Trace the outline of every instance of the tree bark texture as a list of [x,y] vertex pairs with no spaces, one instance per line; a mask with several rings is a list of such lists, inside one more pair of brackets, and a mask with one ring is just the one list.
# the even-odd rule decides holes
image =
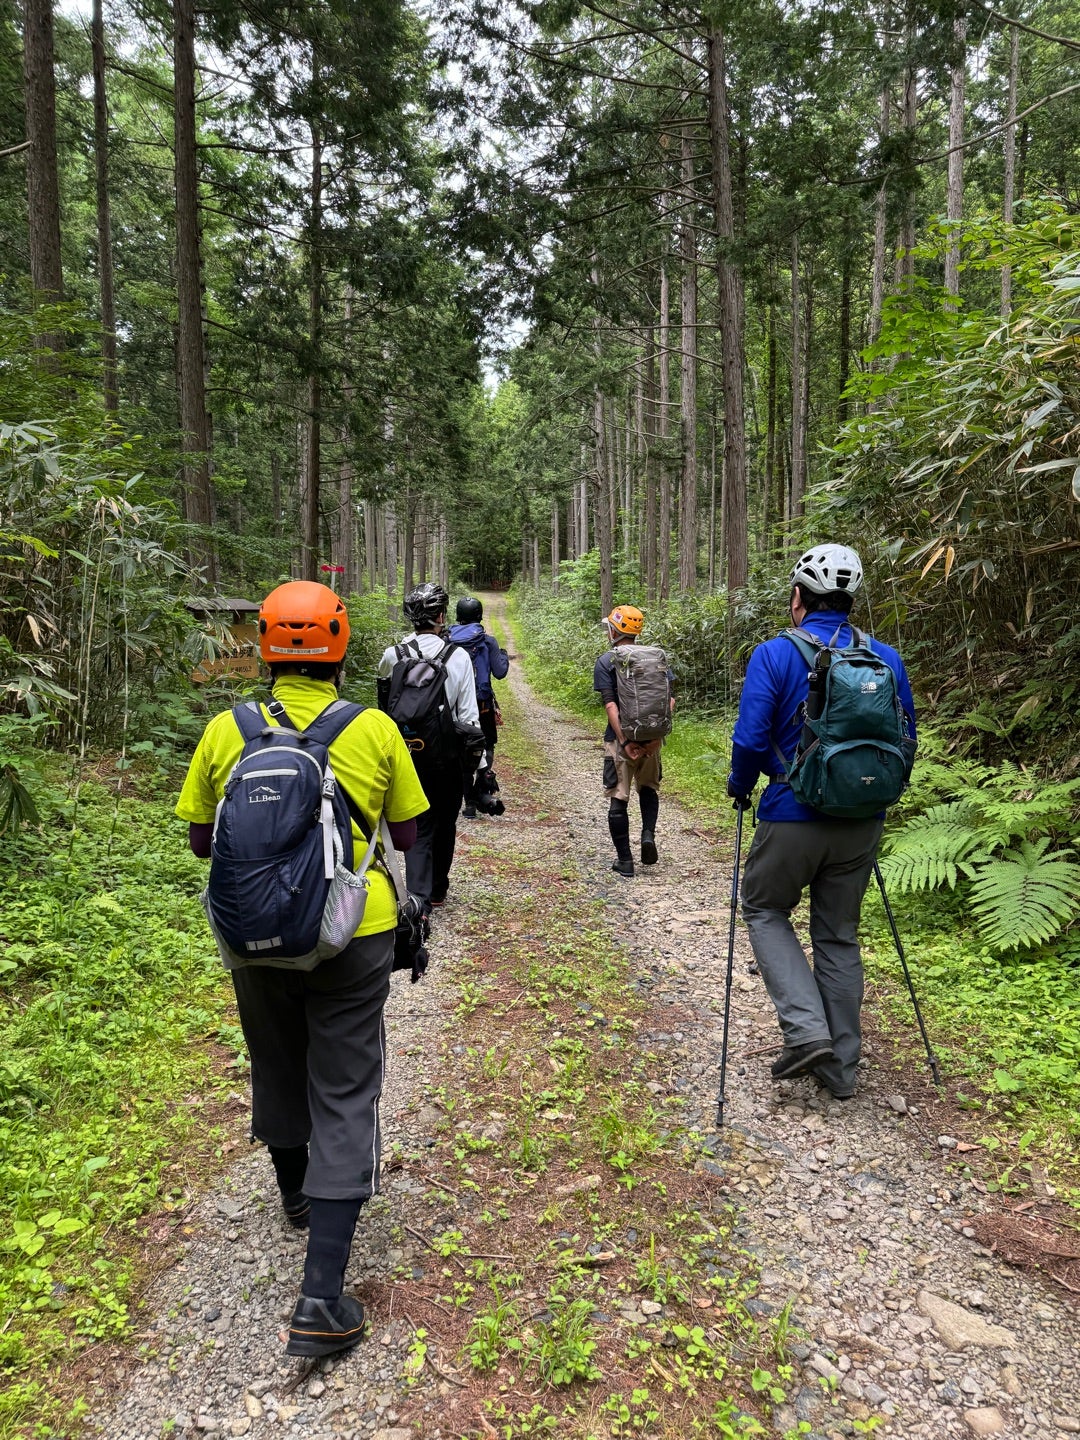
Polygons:
[[707,41],[708,103],[713,206],[719,247],[718,265],[721,353],[724,399],[724,475],[728,509],[724,521],[728,590],[739,591],[746,585],[748,570],[746,460],[743,385],[744,301],[742,276],[731,250],[735,239],[732,179],[730,117],[727,89],[725,44],[722,29],[713,23],[709,28]]
[[[61,236],[55,102],[54,35],[52,0],[23,0],[23,63],[26,136],[29,146],[27,153],[27,183],[29,250],[31,282],[37,297],[47,304],[62,299]],[[42,337],[40,342],[56,349],[59,337]]]
[[[338,430],[338,441],[341,451],[338,473],[337,515],[331,538],[333,563],[343,566],[341,577],[341,593],[348,594],[360,589],[356,553],[356,517],[352,497],[353,467],[348,423],[343,421]],[[347,367],[342,382],[343,409],[346,416],[350,413],[356,387]],[[344,300],[343,331],[347,347],[353,312],[353,291],[346,285]]]
[[678,578],[680,591],[685,594],[695,590],[697,576],[698,502],[697,429],[697,235],[692,204],[694,176],[693,154],[689,131],[684,127],[681,139],[682,220],[680,242],[682,266],[681,285],[680,444],[681,455]]
[[803,497],[805,474],[805,434],[803,410],[801,307],[801,298],[799,264],[799,243],[797,234],[792,237],[791,256],[791,362],[790,369],[791,391],[791,466],[790,513],[793,520],[801,517],[803,510]]
[[416,505],[415,498],[407,493],[404,497],[404,540],[403,563],[403,589],[406,596],[414,587],[416,582],[415,573],[415,517]]
[[101,312],[103,377],[103,400],[106,412],[115,413],[119,407],[113,254],[109,183],[108,120],[105,66],[104,28],[102,0],[93,0],[91,30],[94,101],[94,136],[99,299]]
[[[1019,29],[1014,24],[1011,28],[1010,43],[1010,59],[1006,114],[1007,126],[1004,137],[1003,218],[1007,224],[1012,224],[1016,178],[1016,124],[1019,57]],[[1003,319],[1008,320],[1011,314],[1012,302],[1011,267],[1007,265],[1002,267],[1000,312]]]
[[[964,195],[963,174],[964,109],[967,21],[961,16],[954,21],[953,34],[958,53],[951,71],[949,129],[949,149],[947,179],[947,221],[958,222],[962,219]],[[944,282],[946,291],[951,295],[959,295],[959,266],[960,250],[958,232],[950,228],[947,241]]]
[[[918,71],[913,53],[914,43],[914,27],[909,23],[906,32],[906,43],[908,54],[904,75],[902,122],[907,144],[914,150],[918,113]],[[898,276],[901,286],[906,286],[914,277],[914,251],[916,236],[915,194],[909,184],[903,192]]]
[[837,424],[843,425],[848,418],[849,402],[844,393],[849,379],[850,369],[851,341],[852,275],[850,255],[850,245],[846,243],[842,263],[837,364],[838,374]]
[[196,98],[195,20],[194,0],[174,0],[175,195],[177,260],[178,362],[184,481],[184,514],[187,521],[198,533],[190,545],[191,559],[204,568],[207,582],[212,585],[217,581],[217,564],[212,535],[214,506],[210,475],[210,426],[206,403],[206,349],[203,325],[195,102]]
[[594,393],[593,420],[593,432],[594,448],[592,478],[593,488],[593,512],[597,547],[599,552],[600,601],[602,614],[607,615],[613,607],[612,543],[608,481],[607,433],[604,399],[598,386]]
[[776,506],[776,459],[777,441],[776,426],[777,404],[777,348],[775,310],[770,306],[768,320],[766,403],[766,437],[762,516],[763,547],[768,551],[772,549],[773,541],[772,533],[776,521],[782,518],[783,506]]
[[655,446],[657,418],[656,389],[656,329],[650,325],[646,339],[643,425],[645,433],[644,482],[644,587],[648,602],[652,605],[657,595],[657,539],[659,503]]
[[[665,225],[664,252],[661,257],[660,290],[659,409],[657,434],[660,463],[659,505],[657,537],[658,594],[662,603],[668,599],[670,590],[672,514],[672,473],[669,449],[671,406],[670,366],[671,354],[671,320],[670,279],[667,254],[667,234]],[[662,213],[666,219],[667,207],[662,199]]]
[[[308,235],[309,263],[309,331],[310,373],[308,379],[308,428],[303,526],[303,579],[317,581],[320,547],[322,381],[322,212],[323,202],[322,135],[319,123],[311,123],[311,190]],[[313,58],[312,69],[313,89],[319,86],[319,66],[317,58]]]

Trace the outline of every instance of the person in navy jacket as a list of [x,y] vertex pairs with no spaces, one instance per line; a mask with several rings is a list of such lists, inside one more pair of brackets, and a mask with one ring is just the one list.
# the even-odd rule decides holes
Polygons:
[[[857,820],[829,817],[797,801],[784,777],[802,731],[801,708],[808,692],[807,664],[796,645],[783,634],[758,645],[749,661],[734,732],[728,793],[740,808],[746,808],[761,774],[769,779],[758,806],[758,820],[742,883],[742,911],[758,967],[777,1012],[785,1048],[771,1070],[776,1081],[810,1073],[839,1100],[854,1093],[861,1048],[862,963],[857,934],[863,897],[871,875],[884,823],[883,816]],[[864,575],[857,553],[840,544],[823,544],[803,553],[791,572],[789,606],[792,622],[828,646],[843,647],[851,642],[850,612]],[[893,648],[876,639],[869,643],[896,675],[898,697],[915,740],[914,702],[903,660]],[[791,923],[791,913],[809,888],[812,968]]]

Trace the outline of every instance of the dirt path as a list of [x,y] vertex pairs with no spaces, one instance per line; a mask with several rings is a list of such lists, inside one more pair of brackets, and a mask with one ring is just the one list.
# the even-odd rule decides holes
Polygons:
[[[392,1273],[419,1273],[426,1257],[413,1214],[431,1185],[422,1158],[445,1114],[431,1099],[441,1040],[459,997],[454,966],[465,962],[465,918],[492,888],[484,854],[511,849],[546,875],[554,864],[572,867],[589,906],[612,918],[650,1005],[646,1040],[666,1056],[669,1088],[687,1101],[687,1121],[711,1135],[718,1075],[730,868],[675,805],[663,800],[658,835],[661,863],[628,882],[611,875],[598,738],[541,705],[514,665],[510,682],[544,765],[540,776],[506,786],[507,815],[463,826],[448,908],[439,918],[436,965],[421,987],[396,978],[388,1012],[390,1075],[384,1106],[387,1168],[383,1194],[362,1216],[349,1277],[373,1301],[371,1338],[349,1356],[310,1370],[284,1358],[280,1335],[295,1298],[304,1244],[280,1223],[269,1165],[262,1153],[245,1156],[221,1187],[161,1241],[184,1250],[147,1298],[139,1343],[143,1363],[89,1416],[89,1429],[117,1440],[151,1440],[157,1436],[396,1440],[457,1435],[439,1416],[454,1379],[417,1351],[412,1317],[396,1309]],[[905,1083],[873,1049],[855,1100],[826,1103],[809,1080],[773,1087],[763,1049],[777,1042],[774,1015],[759,981],[747,975],[748,951],[740,931],[733,1001],[726,1130],[708,1141],[762,1268],[758,1303],[774,1314],[792,1299],[806,1340],[789,1347],[802,1374],[774,1421],[774,1434],[852,1435],[883,1424],[902,1437],[1023,1436],[1039,1440],[1080,1431],[1080,1322],[1061,1298],[977,1245],[973,1221],[983,1203],[951,1140],[935,1129],[932,1094],[923,1080]]]

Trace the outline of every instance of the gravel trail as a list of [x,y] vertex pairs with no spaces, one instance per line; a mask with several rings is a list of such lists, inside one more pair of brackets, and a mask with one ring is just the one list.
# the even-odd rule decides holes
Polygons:
[[[1073,1308],[1035,1277],[1009,1268],[975,1241],[972,1221],[987,1202],[965,1175],[953,1139],[935,1129],[933,1088],[921,1077],[907,1082],[871,1047],[856,1097],[847,1103],[826,1100],[810,1080],[772,1085],[766,1048],[779,1043],[774,1014],[759,980],[748,975],[749,948],[740,926],[736,949],[725,1131],[713,1141],[716,1159],[742,1202],[762,1269],[760,1299],[776,1311],[793,1295],[799,1326],[813,1340],[791,1346],[804,1378],[776,1419],[778,1436],[806,1421],[817,1436],[850,1435],[883,1414],[890,1434],[932,1440],[995,1434],[1041,1440],[1080,1433],[1080,1323]],[[413,1327],[393,1306],[392,1272],[421,1258],[407,1231],[411,1203],[428,1188],[414,1165],[386,1169],[382,1194],[362,1213],[347,1279],[369,1303],[372,1333],[357,1351],[314,1367],[285,1358],[281,1335],[297,1293],[304,1241],[281,1222],[270,1164],[262,1150],[246,1155],[184,1221],[184,1253],[147,1294],[137,1343],[140,1362],[110,1377],[82,1432],[122,1440],[302,1437],[313,1440],[446,1440],[435,1418],[410,1427],[396,1422],[406,1403],[435,1417],[446,1383],[429,1365],[406,1387]],[[653,1012],[648,1042],[670,1056],[670,1085],[689,1101],[688,1122],[712,1131],[719,1066],[731,864],[674,804],[662,797],[658,865],[627,882],[612,875],[600,770],[599,717],[592,735],[540,704],[514,665],[509,679],[547,765],[527,797],[561,819],[555,830],[515,816],[515,785],[503,785],[508,812],[500,819],[463,823],[450,903],[439,917],[432,970],[419,987],[396,975],[387,1014],[389,1075],[383,1104],[385,1161],[395,1148],[422,1152],[442,1116],[427,1098],[438,1054],[437,1040],[454,1004],[453,968],[461,946],[456,919],[488,882],[469,862],[470,845],[499,843],[546,860],[553,844],[579,868],[593,894],[607,899],[633,966],[645,976]]]

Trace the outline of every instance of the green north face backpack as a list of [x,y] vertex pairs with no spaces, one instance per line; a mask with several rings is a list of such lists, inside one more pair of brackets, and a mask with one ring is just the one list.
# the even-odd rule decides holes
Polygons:
[[916,747],[897,694],[896,677],[885,660],[874,652],[867,636],[852,626],[852,643],[842,648],[824,644],[803,628],[782,632],[799,649],[809,668],[809,694],[803,708],[803,729],[795,754],[786,771],[795,799],[831,817],[871,818],[898,800],[909,782]]

